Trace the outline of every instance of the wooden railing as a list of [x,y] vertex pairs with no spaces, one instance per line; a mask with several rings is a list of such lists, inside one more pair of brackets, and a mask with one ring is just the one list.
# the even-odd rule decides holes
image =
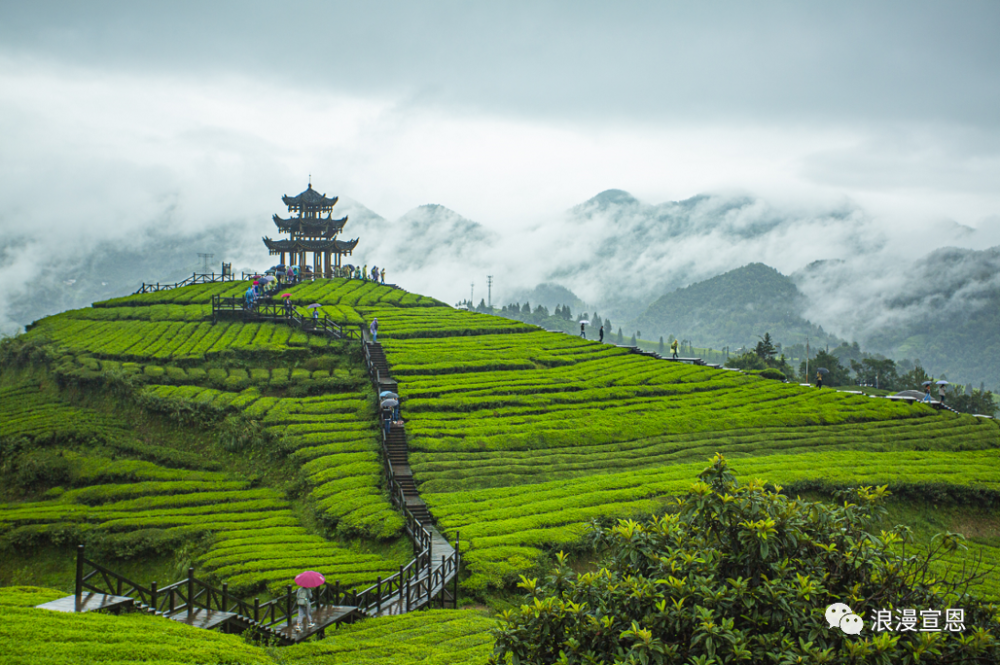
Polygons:
[[296,326],[304,331],[317,333],[339,339],[361,339],[360,331],[352,327],[343,325],[326,315],[314,317],[300,315],[296,309],[282,300],[277,300],[271,297],[262,297],[250,303],[243,297],[228,297],[216,295],[212,299],[212,314],[213,322],[217,322],[220,313],[238,313],[244,321],[257,320],[267,320],[280,321]]
[[173,283],[147,283],[143,282],[142,286],[135,292],[132,295],[168,290],[193,284],[227,282],[235,281],[235,276],[231,273],[216,273],[192,273],[192,276],[182,281]]
[[[141,610],[169,617],[186,615],[189,619],[200,610],[227,612],[240,621],[236,628],[245,629],[281,640],[286,639],[278,632],[282,624],[290,628],[297,608],[297,602],[291,586],[286,586],[285,593],[263,603],[257,598],[250,602],[230,594],[226,582],[218,588],[195,576],[193,568],[189,568],[187,578],[159,588],[154,580],[146,587],[85,558],[83,545],[79,545],[77,554],[75,592],[77,599],[85,592],[91,592],[132,598]],[[326,606],[345,606],[356,608],[362,598],[371,603],[375,596],[368,591],[347,593],[343,591],[340,582],[336,581],[311,590],[313,605],[316,609]]]
[[[451,554],[440,554],[440,565],[435,567],[435,554],[432,547],[432,535],[412,512],[406,502],[406,495],[396,477],[388,449],[388,435],[378,406],[380,389],[384,381],[393,382],[390,376],[383,377],[379,369],[374,366],[366,332],[362,326],[362,345],[367,368],[375,390],[376,409],[379,413],[382,448],[383,468],[391,501],[404,516],[406,532],[410,537],[418,556],[389,580],[379,580],[379,584],[365,591],[374,591],[378,598],[397,603],[399,614],[432,604],[436,595],[443,608],[446,604],[446,596],[451,595],[452,606],[458,608],[458,571],[461,563],[460,544],[460,534],[456,532],[455,546]],[[381,613],[382,604],[377,601],[375,607],[359,603],[369,613]],[[390,589],[387,595],[382,588],[387,583]],[[449,581],[453,586],[450,595],[447,588]]]

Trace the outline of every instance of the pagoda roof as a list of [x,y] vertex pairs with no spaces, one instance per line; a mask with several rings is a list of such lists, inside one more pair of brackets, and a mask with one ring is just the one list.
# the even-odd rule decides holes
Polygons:
[[264,236],[263,240],[272,255],[284,252],[316,252],[331,251],[337,253],[351,253],[359,241],[357,238],[350,241],[344,241],[336,239],[317,239],[273,240]]
[[321,194],[312,188],[310,183],[305,191],[294,197],[283,195],[282,200],[290,208],[332,208],[338,201],[340,197],[327,198],[325,194]]
[[308,237],[317,237],[332,238],[341,231],[348,219],[347,215],[340,219],[334,219],[330,216],[315,218],[296,217],[285,219],[276,214],[272,218],[280,232],[302,235]]

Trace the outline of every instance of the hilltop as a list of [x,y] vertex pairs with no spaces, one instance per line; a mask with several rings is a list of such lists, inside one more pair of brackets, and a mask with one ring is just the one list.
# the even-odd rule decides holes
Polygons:
[[[146,582],[187,566],[242,595],[275,593],[300,569],[317,569],[355,589],[391,574],[413,556],[401,519],[387,495],[372,391],[358,339],[332,339],[277,322],[211,319],[211,297],[239,294],[246,284],[204,284],[108,300],[40,320],[24,335],[4,342],[0,386],[3,499],[0,509],[0,584],[66,588],[72,577],[71,546],[80,541],[104,560]],[[463,549],[463,597],[504,608],[520,575],[537,575],[550,568],[552,553],[565,548],[586,565],[585,524],[662,511],[693,482],[714,452],[728,456],[741,480],[760,477],[796,492],[828,496],[839,487],[886,483],[897,494],[894,516],[913,525],[921,543],[935,530],[965,531],[972,552],[1000,562],[993,531],[1000,498],[1000,429],[995,421],[825,389],[820,391],[740,373],[668,362],[498,317],[456,310],[438,301],[388,286],[336,279],[306,283],[287,289],[297,307],[312,302],[346,330],[358,330],[377,316],[381,349],[401,394],[408,467],[440,533]],[[753,266],[763,307],[775,276],[766,266]],[[340,631],[313,647],[319,652],[339,644]],[[990,578],[978,591],[1000,598],[1000,587]],[[469,625],[455,631],[482,634],[481,624]],[[428,627],[444,643],[445,627]]]

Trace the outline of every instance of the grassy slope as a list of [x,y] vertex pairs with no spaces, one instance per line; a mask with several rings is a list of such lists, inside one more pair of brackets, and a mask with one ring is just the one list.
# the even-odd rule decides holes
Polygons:
[[[735,459],[735,471],[780,483],[825,481],[842,485],[883,482],[906,485],[943,483],[968,488],[1000,491],[1000,430],[995,422],[833,391],[816,391],[750,376],[653,360],[574,337],[522,329],[493,333],[487,316],[435,308],[412,309],[399,319],[389,307],[360,308],[366,315],[378,314],[387,355],[404,397],[412,464],[423,495],[447,535],[462,535],[471,577],[465,582],[468,589],[501,588],[545,559],[550,548],[574,545],[589,519],[648,512],[691,484],[708,456],[717,451]],[[988,558],[998,560],[996,548],[985,544]]]
[[[422,297],[369,284],[333,280],[292,288],[296,303],[319,302],[328,314],[349,325],[379,317],[380,335],[404,396],[412,462],[424,495],[446,534],[461,532],[473,590],[501,586],[543,561],[551,547],[573,546],[587,519],[649,512],[691,484],[709,454],[719,450],[733,459],[736,472],[777,482],[945,484],[969,490],[999,490],[997,423],[828,391],[816,392],[748,376],[651,360],[569,336],[538,332],[536,328],[496,317],[459,312]],[[56,339],[66,351],[55,371],[86,382],[112,369],[145,376],[147,397],[180,411],[197,404],[226,413],[250,413],[278,437],[302,466],[313,502],[329,482],[327,497],[346,496],[378,474],[361,458],[339,457],[305,468],[332,455],[357,455],[343,444],[357,439],[357,432],[340,426],[361,414],[306,395],[336,381],[335,369],[303,365],[327,352],[309,340],[262,326],[215,329],[197,320],[214,285],[111,301],[93,309],[53,317],[31,332]],[[441,644],[469,646],[477,656],[486,643],[485,626],[458,620],[420,620],[420,614],[399,619],[394,628],[417,646],[412,655]],[[381,630],[368,621],[321,643],[282,652],[303,661],[365,662],[342,648],[347,638],[376,655]],[[254,534],[237,529],[218,552],[234,565],[260,548]],[[974,547],[996,561],[997,541],[988,514],[968,528]],[[941,525],[904,501],[896,515],[921,524],[921,537]],[[160,475],[195,471],[169,461],[143,469]],[[273,545],[289,547],[278,525]],[[148,518],[152,506],[131,504]],[[963,527],[956,517],[947,526]]]
[[76,665],[80,663],[122,663],[145,662],[169,664],[191,663],[244,665],[273,663],[272,659],[262,650],[245,644],[239,637],[190,628],[168,619],[135,614],[119,616],[91,613],[79,615],[35,609],[36,605],[64,596],[62,591],[28,587],[0,587],[0,641],[4,646],[0,651],[0,663],[14,665]]
[[[362,369],[346,359],[350,349],[280,326],[199,322],[213,293],[238,291],[230,285],[205,285],[99,303],[94,308],[68,312],[40,321],[25,337],[51,339],[59,349],[45,369],[5,370],[0,378],[0,437],[25,449],[48,445],[55,456],[30,461],[44,471],[28,485],[40,491],[8,491],[0,508],[0,535],[30,557],[35,541],[99,542],[98,551],[113,554],[153,542],[159,552],[174,549],[241,593],[283,585],[301,567],[317,568],[348,585],[366,584],[409,560],[409,550],[398,537],[403,521],[383,497],[370,391]],[[261,424],[264,438],[219,446],[217,424],[225,417],[240,414]],[[138,407],[111,397],[101,388],[114,373],[130,376],[141,388]],[[6,583],[28,568],[27,559],[9,555],[0,570]],[[32,579],[51,582],[64,558],[53,553],[45,576]],[[213,533],[207,549],[180,545],[206,532]],[[146,583],[165,566],[136,572]],[[316,534],[333,530],[344,540],[332,542]],[[288,500],[288,494],[306,496],[306,502]],[[22,456],[14,467],[31,467]]]
[[170,664],[283,665],[392,663],[402,665],[414,663],[468,665],[484,663],[492,647],[491,619],[471,610],[436,610],[398,617],[371,620],[339,630],[330,639],[283,648],[264,648],[248,645],[238,636],[191,628],[165,618],[134,614],[115,616],[97,613],[76,615],[36,609],[35,606],[63,596],[62,591],[33,587],[0,587],[0,665],[75,665],[79,663],[133,663],[140,662]]

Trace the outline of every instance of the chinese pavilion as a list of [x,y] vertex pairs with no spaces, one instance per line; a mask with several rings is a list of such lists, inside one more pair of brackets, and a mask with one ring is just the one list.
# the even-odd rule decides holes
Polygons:
[[341,267],[343,254],[350,255],[358,243],[358,239],[347,241],[341,240],[336,237],[343,229],[348,217],[332,219],[332,210],[339,197],[329,198],[313,189],[310,182],[306,190],[294,197],[283,196],[282,200],[294,216],[285,219],[275,214],[273,220],[279,232],[289,234],[289,239],[273,240],[267,237],[262,238],[271,255],[280,255],[283,265],[287,253],[290,264],[306,265],[306,253],[313,252],[313,271],[332,278],[334,267]]

